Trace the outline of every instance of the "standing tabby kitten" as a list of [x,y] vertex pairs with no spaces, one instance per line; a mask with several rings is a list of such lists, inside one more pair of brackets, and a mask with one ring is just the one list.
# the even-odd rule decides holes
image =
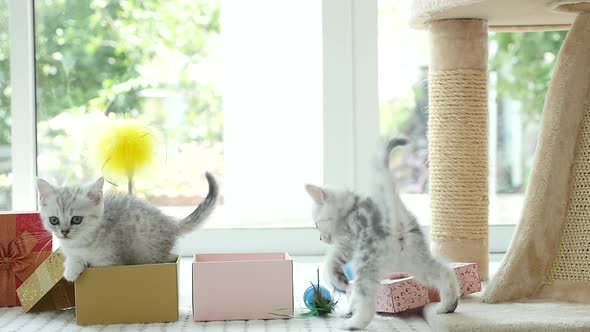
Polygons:
[[208,195],[200,205],[187,217],[178,222],[164,214],[160,210],[133,196],[119,193],[109,193],[103,195],[103,178],[88,186],[67,187],[57,188],[42,179],[38,179],[37,186],[40,196],[41,215],[45,228],[60,239],[61,249],[65,257],[65,265],[64,278],[74,282],[86,267],[159,263],[169,262],[175,258],[173,250],[179,236],[189,233],[202,224],[214,209],[218,194],[218,186],[214,177],[206,172],[209,189]]
[[355,284],[350,301],[350,307],[346,313],[345,330],[365,329],[373,318],[376,310],[376,296],[380,286],[380,281],[395,271],[408,273],[440,290],[441,300],[437,313],[453,313],[457,306],[459,293],[457,280],[454,272],[431,255],[426,240],[414,215],[405,207],[398,193],[389,168],[389,157],[393,148],[407,143],[402,139],[392,139],[377,160],[376,170],[378,182],[372,195],[365,197],[349,191],[326,190],[312,185],[305,186],[307,191],[314,201],[313,218],[320,233],[321,240],[330,245],[327,256],[326,269],[328,277],[335,287],[344,291],[349,284],[343,270],[344,263],[351,262],[356,274]]

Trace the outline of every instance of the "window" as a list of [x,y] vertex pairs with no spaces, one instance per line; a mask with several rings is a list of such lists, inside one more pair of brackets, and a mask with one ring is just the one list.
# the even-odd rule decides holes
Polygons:
[[[490,190],[490,225],[514,225],[519,221],[524,203],[524,194],[532,166],[541,113],[547,88],[558,51],[565,36],[565,32],[547,32],[490,33],[489,52],[489,74],[490,171],[491,175]],[[427,128],[428,32],[411,30],[407,24],[410,13],[410,3],[388,0],[379,0],[379,103],[382,136],[393,132],[400,133],[412,140],[414,146],[399,151],[399,165],[395,171],[400,183],[403,198],[423,225],[430,225],[430,210],[423,208],[428,205]]]
[[496,33],[490,34],[490,86],[492,93],[490,97],[490,131],[493,138],[491,148],[491,171],[494,178],[491,189],[497,194],[492,198],[491,223],[508,225],[518,223],[523,207],[525,191],[528,185],[539,130],[541,113],[557,55],[566,35],[566,31],[550,31],[544,32]]
[[[149,125],[158,140],[158,153],[154,167],[135,178],[135,194],[173,215],[187,216],[207,193],[207,185],[203,175],[206,170],[212,172],[220,181],[223,195],[224,174],[223,159],[223,125],[221,80],[222,76],[220,29],[220,0],[197,1],[189,0],[167,1],[115,1],[37,0],[35,4],[35,20],[38,170],[39,175],[54,183],[70,185],[82,184],[100,177],[102,165],[96,161],[91,144],[98,124],[107,119],[133,118]],[[107,181],[119,187],[114,190],[126,190],[125,179],[106,177]],[[215,217],[216,223],[224,219]]]
[[378,20],[379,24],[378,57],[379,68],[378,79],[380,130],[381,136],[387,137],[393,134],[403,135],[412,141],[408,147],[400,148],[396,155],[397,159],[394,173],[399,185],[403,201],[416,216],[421,224],[430,225],[430,210],[424,206],[430,206],[428,193],[427,138],[426,134],[427,118],[426,108],[428,103],[427,87],[429,55],[428,32],[413,30],[408,25],[410,14],[410,2],[390,0],[379,0]]
[[[325,110],[323,63],[335,64],[338,72],[351,76],[353,64],[351,56],[343,64],[326,58],[323,28],[326,14],[350,27],[352,0],[341,11],[325,10],[325,6],[341,9],[340,2],[258,0],[254,2],[205,0],[197,1],[182,0],[170,2],[97,0],[85,2],[70,0],[8,0],[11,7],[9,16],[16,18],[9,39],[19,41],[19,60],[10,68],[19,72],[18,85],[13,84],[13,101],[19,105],[18,132],[19,145],[31,148],[12,150],[12,159],[21,163],[14,173],[16,209],[36,209],[35,174],[57,183],[71,185],[94,180],[101,172],[101,165],[95,164],[88,140],[92,139],[96,122],[111,118],[133,117],[143,119],[158,133],[161,163],[146,176],[135,181],[136,194],[178,217],[188,214],[206,192],[206,182],[198,175],[212,170],[222,182],[222,204],[208,224],[211,229],[188,236],[180,245],[182,254],[197,250],[234,251],[260,247],[309,253],[323,251],[318,239],[310,217],[310,202],[303,189],[304,182],[322,183],[328,173],[331,185],[354,184],[353,125],[343,128],[336,123],[328,125],[326,119],[343,119],[334,104],[328,117]],[[332,165],[326,165],[326,137],[344,158],[331,158]],[[234,250],[231,244],[243,242],[244,232],[258,227],[267,229],[251,233],[249,245]],[[328,57],[339,57],[341,49],[352,55],[352,43],[348,42],[338,51],[330,51]],[[351,107],[345,113],[348,124],[355,116]],[[122,187],[122,179],[109,179],[115,188]],[[353,89],[352,80],[346,80],[341,89]],[[339,38],[352,39],[351,30]],[[222,250],[216,250],[215,244],[223,244]],[[339,163],[348,165],[343,173]]]
[[[308,200],[302,188],[304,182],[322,183],[322,101],[321,4],[316,1],[259,1],[249,2],[208,0],[148,1],[67,1],[41,0],[35,2],[37,125],[39,175],[53,182],[71,185],[91,181],[101,173],[101,166],[94,160],[89,144],[92,140],[96,123],[107,118],[133,117],[150,124],[160,141],[157,166],[135,180],[137,195],[164,209],[167,213],[180,217],[188,215],[208,190],[202,173],[212,171],[222,183],[222,202],[206,227],[220,228],[245,227],[310,227]],[[106,179],[125,190],[124,179]],[[306,16],[306,25],[298,19]],[[267,10],[273,15],[259,15]]]
[[[314,0],[281,1],[271,0],[241,1],[224,1],[222,8],[222,37],[224,57],[225,87],[223,91],[225,122],[225,145],[226,205],[225,224],[229,227],[273,227],[313,227],[310,216],[310,201],[303,189],[305,182],[323,183],[323,139],[324,127],[322,107],[322,2]],[[305,24],[300,20],[305,16]]]
[[11,155],[11,124],[10,91],[9,42],[8,19],[8,9],[6,0],[0,0],[0,210],[10,210],[12,206],[12,178]]
[[[0,0],[0,15],[8,15],[10,28],[0,27],[0,111],[7,107],[9,100],[19,108],[7,122],[8,112],[1,112],[0,131],[0,209],[36,209],[34,180],[36,174],[58,183],[75,184],[92,180],[102,172],[89,148],[95,123],[108,118],[134,117],[149,123],[158,136],[159,154],[155,167],[135,181],[136,193],[176,217],[186,216],[207,192],[204,171],[212,171],[222,183],[222,203],[205,229],[181,240],[181,253],[198,251],[285,250],[305,255],[324,251],[310,220],[310,203],[302,187],[307,182],[364,190],[370,176],[370,153],[379,134],[402,133],[414,141],[413,147],[400,150],[396,175],[400,180],[403,198],[426,227],[429,223],[428,180],[426,129],[428,33],[407,28],[409,3],[390,0],[255,0],[251,1],[227,0],[123,1],[111,0]],[[538,117],[549,76],[564,33],[490,34],[490,110],[493,187],[491,223],[514,225],[519,215],[535,143]],[[11,88],[7,88],[8,74],[8,40],[11,44]],[[501,233],[502,244],[495,247],[505,251],[510,233]],[[30,148],[5,150],[8,144]],[[122,178],[108,180],[122,188]],[[505,61],[515,58],[524,68]]]

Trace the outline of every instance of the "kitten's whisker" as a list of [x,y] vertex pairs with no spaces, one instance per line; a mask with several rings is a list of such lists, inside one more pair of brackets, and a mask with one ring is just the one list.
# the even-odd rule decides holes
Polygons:
[[35,265],[39,265],[38,264],[40,261],[41,254],[44,252],[46,252],[46,247],[51,244],[51,242],[47,242],[41,249],[38,253],[37,251],[37,257],[35,259]]
[[50,234],[46,231],[35,231],[37,232],[26,231],[30,234],[36,236],[40,236]]
[[49,238],[40,238],[38,239],[26,239],[21,241],[22,243],[27,244],[31,244],[31,243],[36,245],[38,243],[48,242]]
[[117,187],[119,186],[115,183],[105,178],[105,181],[112,185],[116,187]]

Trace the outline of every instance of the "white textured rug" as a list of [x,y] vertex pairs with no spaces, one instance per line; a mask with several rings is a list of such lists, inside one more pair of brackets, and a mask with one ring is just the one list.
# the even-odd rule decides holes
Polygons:
[[426,319],[435,332],[468,332],[472,331],[483,332],[561,332],[565,331],[586,332],[590,331],[590,304],[549,302],[538,300],[522,300],[517,302],[493,304],[485,304],[480,302],[479,295],[470,296],[463,299],[453,315],[440,315],[435,313],[435,306],[430,304],[425,307],[424,314]]
[[[209,332],[260,331],[307,331],[311,332],[338,331],[339,318],[322,319],[316,318],[304,319],[253,321],[228,321],[199,323],[192,321],[190,308],[182,307],[180,320],[174,323],[156,324],[136,324],[81,327],[75,324],[75,314],[72,310],[55,313],[31,314],[23,314],[21,308],[0,308],[0,332],[18,332],[89,331],[129,331],[205,331]],[[397,331],[401,332],[412,331],[430,331],[425,321],[416,316],[401,319],[393,317],[377,317],[370,325],[368,331]]]
[[[337,318],[320,319],[316,318],[281,320],[253,321],[238,321],[197,323],[192,320],[191,309],[191,260],[187,258],[181,261],[180,272],[180,292],[179,296],[180,308],[180,318],[177,322],[161,324],[134,324],[82,327],[75,324],[75,312],[72,310],[34,314],[25,314],[21,307],[7,308],[0,308],[0,332],[13,332],[94,331],[205,331],[209,332],[258,331],[275,331],[312,332],[337,331],[341,320]],[[401,332],[412,331],[431,331],[425,321],[418,315],[407,314],[402,316],[379,316],[369,326],[368,331],[397,331]],[[303,308],[302,296],[310,281],[314,279],[316,269],[320,261],[320,257],[296,257],[294,266],[295,308]],[[345,305],[345,297],[341,297],[341,303]]]

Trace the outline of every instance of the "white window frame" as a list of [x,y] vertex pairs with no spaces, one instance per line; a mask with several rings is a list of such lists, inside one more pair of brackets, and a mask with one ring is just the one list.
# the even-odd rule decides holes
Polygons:
[[34,39],[34,0],[8,0],[9,22],[10,64],[11,106],[12,129],[11,134],[11,156],[13,180],[12,195],[12,204],[13,210],[19,210],[32,211],[37,209],[37,203],[35,185],[35,180],[37,172],[36,113]]
[[364,191],[370,189],[370,162],[375,146],[379,138],[379,130],[377,60],[377,0],[323,0],[323,21],[324,125],[324,181],[327,186],[344,187]]
[[[324,180],[326,185],[368,191],[370,171],[368,161],[379,137],[379,125],[377,75],[377,0],[322,0],[324,123]],[[12,152],[13,184],[13,210],[37,210],[35,183],[37,168],[34,15],[34,0],[8,0],[11,68]],[[326,248],[319,240],[319,236],[315,228],[243,228],[239,229],[204,229],[181,239],[178,250],[183,255],[191,255],[197,252],[232,252],[287,251],[294,255],[312,255],[323,254]],[[490,225],[490,252],[506,252],[515,225]]]

